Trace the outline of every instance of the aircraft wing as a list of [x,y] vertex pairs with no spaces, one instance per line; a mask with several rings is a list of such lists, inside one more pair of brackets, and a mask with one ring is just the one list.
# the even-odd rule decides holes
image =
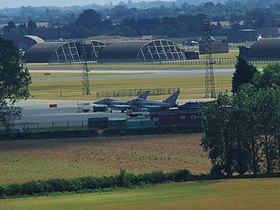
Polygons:
[[113,105],[112,107],[116,109],[127,109],[131,108],[131,105]]
[[165,107],[161,106],[157,105],[159,106],[155,105],[147,105],[145,106],[146,105],[142,106],[142,108],[146,108],[150,110],[155,110],[168,109]]

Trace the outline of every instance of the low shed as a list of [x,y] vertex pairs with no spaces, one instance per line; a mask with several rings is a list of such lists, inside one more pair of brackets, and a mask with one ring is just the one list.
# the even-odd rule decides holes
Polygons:
[[151,120],[158,126],[170,126],[175,125],[194,126],[200,126],[201,124],[201,116],[199,110],[195,109],[182,110],[176,109],[172,109],[168,110],[165,110],[152,112],[150,116]]

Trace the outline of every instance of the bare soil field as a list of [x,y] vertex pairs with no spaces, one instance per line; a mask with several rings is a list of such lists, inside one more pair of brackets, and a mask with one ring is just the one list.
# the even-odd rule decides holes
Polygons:
[[198,134],[182,134],[178,135],[158,135],[118,137],[104,137],[81,139],[43,140],[0,141],[0,166],[1,170],[0,177],[0,184],[13,183],[20,183],[31,180],[55,178],[67,178],[85,176],[96,176],[109,175],[118,173],[120,169],[124,169],[128,172],[138,173],[158,171],[173,171],[177,169],[186,168],[195,174],[208,172],[210,168],[210,163],[206,154],[199,145],[201,136]]

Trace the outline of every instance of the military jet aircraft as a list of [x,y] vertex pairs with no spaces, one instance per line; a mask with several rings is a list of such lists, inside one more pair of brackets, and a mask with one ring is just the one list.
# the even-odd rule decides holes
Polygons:
[[[115,107],[116,106],[121,106],[125,105],[125,107],[129,105],[130,105],[132,100],[128,101],[129,100],[117,100],[109,98],[107,98],[94,102],[94,104],[105,105],[106,105],[111,108]],[[140,94],[137,98],[137,99],[146,100],[150,92],[151,91],[144,91],[144,92]]]
[[157,110],[161,110],[168,109],[172,107],[177,107],[176,101],[180,93],[180,91],[179,89],[166,99],[162,101],[155,101],[142,99],[140,98],[134,99],[130,101],[126,104],[118,105],[114,105],[114,108],[121,109],[125,109],[123,108],[136,110],[139,109],[146,108],[150,110],[151,111]]

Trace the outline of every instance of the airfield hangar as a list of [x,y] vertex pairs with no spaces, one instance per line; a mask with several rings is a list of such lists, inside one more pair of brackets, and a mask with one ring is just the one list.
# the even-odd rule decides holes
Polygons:
[[271,38],[267,39],[261,39],[253,44],[250,48],[245,47],[241,47],[239,48],[240,56],[246,59],[251,60],[273,60],[280,59],[280,50],[279,52],[280,46],[280,38]]
[[18,48],[19,49],[20,49],[24,51],[30,47],[39,43],[43,43],[44,41],[44,40],[37,36],[29,35],[24,35],[19,41],[15,43]]
[[46,42],[42,43],[39,43],[34,45],[27,49],[24,55],[24,60],[28,63],[38,63],[59,62],[78,62],[81,60],[79,55],[77,46],[75,42]]
[[64,63],[79,62],[84,59],[91,61],[166,61],[173,61],[186,59],[184,52],[173,42],[168,40],[162,39],[149,40],[135,39],[121,40],[123,39],[113,39],[109,40],[96,40],[64,42],[47,42],[36,44],[26,50],[24,58],[28,63],[46,63],[50,62],[55,63]]
[[133,61],[159,61],[182,60],[186,59],[185,55],[179,47],[177,47],[175,43],[171,41],[163,39],[157,39],[155,40],[136,40],[116,42],[110,44],[105,48],[101,52],[101,59],[108,60],[121,60],[126,61],[124,60]]

